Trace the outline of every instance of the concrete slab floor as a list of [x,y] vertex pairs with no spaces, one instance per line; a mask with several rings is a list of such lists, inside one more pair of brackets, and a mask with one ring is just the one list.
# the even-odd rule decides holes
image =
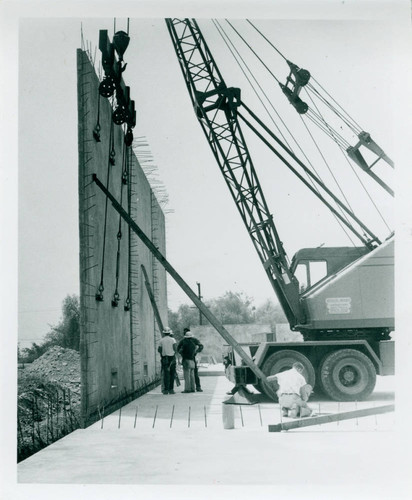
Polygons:
[[[391,481],[388,471],[393,468],[396,451],[401,444],[393,431],[395,414],[391,413],[278,433],[268,433],[267,425],[280,422],[279,405],[262,398],[258,405],[235,407],[235,430],[222,429],[222,404],[231,385],[224,376],[202,377],[203,393],[162,395],[159,387],[86,429],[76,431],[22,462],[18,466],[18,482],[24,483],[131,484],[201,484],[208,485],[251,484],[296,484],[297,479],[303,483],[340,484]],[[314,395],[310,403],[315,412],[323,414],[390,404],[394,399],[393,378],[379,378],[376,390],[369,400],[357,403],[335,403]]]

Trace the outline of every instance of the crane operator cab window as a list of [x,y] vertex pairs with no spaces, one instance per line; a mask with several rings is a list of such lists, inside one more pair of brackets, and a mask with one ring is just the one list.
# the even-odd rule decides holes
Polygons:
[[302,293],[315,285],[324,278],[337,272],[358,259],[370,251],[365,247],[319,247],[315,248],[307,248],[298,250],[294,256],[291,263],[291,271],[295,276],[299,282],[299,292]]
[[302,260],[297,264],[296,269],[294,273],[299,282],[299,288],[300,294],[306,290],[317,283],[327,275],[327,261],[325,260],[316,261]]

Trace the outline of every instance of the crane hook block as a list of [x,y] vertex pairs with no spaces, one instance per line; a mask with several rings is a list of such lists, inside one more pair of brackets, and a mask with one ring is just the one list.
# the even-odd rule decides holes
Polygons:
[[[119,31],[114,34],[113,39],[113,44],[115,49],[119,56],[119,60],[121,61],[123,60],[123,56],[129,44],[130,40],[130,38],[128,34],[123,31]],[[123,70],[121,71],[124,71],[124,67]]]
[[286,84],[284,85],[280,83],[279,84],[284,94],[285,94],[289,101],[295,108],[299,114],[305,114],[308,110],[308,105],[303,101],[299,98],[299,94],[302,88],[309,82],[310,78],[310,72],[304,69],[300,68],[295,64],[289,61],[286,61],[290,69],[290,72],[286,80]]
[[309,71],[305,69],[299,67],[295,64],[289,61],[286,61],[290,69],[290,73],[287,79],[286,86],[290,82],[294,88],[293,90],[298,94],[300,92],[301,88],[305,86],[309,81],[311,76]]
[[292,106],[296,109],[299,114],[305,114],[308,110],[308,104],[301,100],[301,98],[290,89],[284,85],[283,84],[279,84],[282,90],[282,91],[286,96]]

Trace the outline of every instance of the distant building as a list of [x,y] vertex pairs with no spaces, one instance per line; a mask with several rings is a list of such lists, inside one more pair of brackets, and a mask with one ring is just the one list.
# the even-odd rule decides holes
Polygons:
[[303,341],[303,337],[301,333],[299,332],[293,332],[290,328],[289,324],[287,323],[283,323],[285,324],[277,324],[276,327],[276,341],[279,342],[294,342]]
[[[224,325],[225,329],[234,337],[236,341],[240,343],[244,342],[247,343],[255,342],[259,343],[263,341],[272,341],[275,334],[271,333],[270,324],[238,324],[234,325]],[[213,326],[210,325],[192,326],[191,330],[194,336],[199,339],[204,346],[204,354],[213,355],[217,362],[222,362],[222,353],[227,342],[223,339]]]

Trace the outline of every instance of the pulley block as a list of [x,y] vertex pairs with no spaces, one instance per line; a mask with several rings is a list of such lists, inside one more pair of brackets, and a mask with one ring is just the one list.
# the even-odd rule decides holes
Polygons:
[[116,88],[115,83],[112,77],[110,76],[105,76],[104,78],[99,85],[99,92],[101,96],[106,98],[111,97],[114,93]]
[[132,128],[128,128],[124,138],[124,141],[127,147],[131,146],[133,142],[133,133],[131,129]]
[[120,125],[124,123],[126,120],[127,116],[126,109],[123,105],[119,105],[113,113],[112,117],[113,121],[116,125]]
[[128,46],[130,41],[130,36],[129,38],[128,34],[123,31],[119,31],[114,34],[113,39],[113,44],[117,53],[118,53],[119,58],[122,62],[124,53],[125,52]]

